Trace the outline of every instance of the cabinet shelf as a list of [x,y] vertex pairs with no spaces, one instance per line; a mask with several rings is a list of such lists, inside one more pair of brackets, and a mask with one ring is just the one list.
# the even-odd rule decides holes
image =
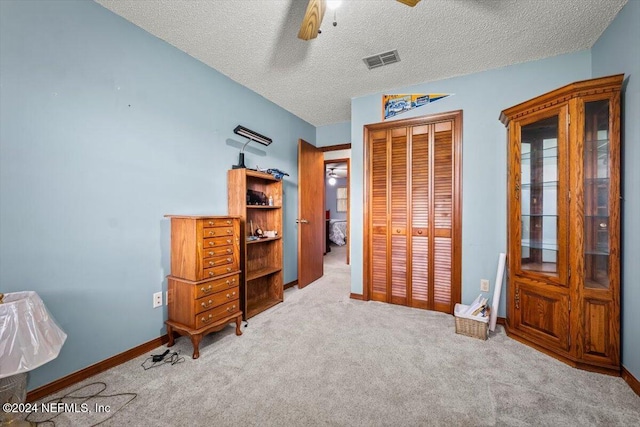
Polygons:
[[270,238],[263,238],[255,240],[246,240],[246,244],[249,245],[264,243],[279,240],[283,237],[279,236],[278,237]]
[[550,188],[557,187],[558,183],[557,179],[556,181],[547,181],[535,183],[525,183],[521,184],[521,188],[537,188],[541,187],[546,188]]
[[608,256],[610,255],[608,248],[604,249],[600,249],[596,248],[597,249],[586,249],[585,251],[585,255]]
[[558,247],[557,243],[541,242],[531,242],[528,240],[522,240],[521,245],[523,247],[531,249],[541,249],[545,250],[558,251]]
[[280,267],[264,267],[266,268],[262,268],[252,271],[248,272],[246,275],[246,280],[247,282],[267,276],[271,274],[280,272],[283,269]]
[[248,318],[253,317],[253,316],[262,312],[276,305],[283,300],[276,298],[264,298],[252,304],[247,315]]
[[280,209],[283,207],[279,206],[260,205],[247,205],[246,208],[249,209],[272,209],[270,210],[276,209]]
[[585,178],[585,183],[592,184],[603,184],[601,185],[608,184],[610,180],[610,178],[608,177],[599,177],[595,178]]

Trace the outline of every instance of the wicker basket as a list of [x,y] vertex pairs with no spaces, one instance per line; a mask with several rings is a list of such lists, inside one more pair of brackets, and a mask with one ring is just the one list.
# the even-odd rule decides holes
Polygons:
[[[455,316],[455,331],[456,333],[484,340],[486,340],[488,336],[488,330],[489,326],[488,321],[476,320],[464,317]],[[487,307],[486,319],[490,318],[489,317],[490,309]]]

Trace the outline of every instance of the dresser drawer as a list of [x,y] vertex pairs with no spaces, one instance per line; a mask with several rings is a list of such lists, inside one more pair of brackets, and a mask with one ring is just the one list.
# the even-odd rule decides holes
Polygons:
[[239,275],[235,275],[228,277],[211,281],[206,283],[195,286],[195,297],[198,298],[229,289],[235,287],[239,286]]
[[208,310],[231,301],[238,300],[239,298],[239,287],[236,286],[235,288],[231,288],[225,291],[220,292],[198,299],[194,301],[194,312],[199,314],[200,313]]
[[218,227],[225,227],[232,226],[233,224],[233,220],[229,218],[208,218],[203,220],[203,227],[205,228]]
[[203,241],[203,249],[205,250],[209,248],[232,245],[233,241],[233,239],[230,235],[229,237],[222,237],[204,238]]
[[238,313],[240,309],[239,306],[239,301],[235,300],[227,303],[221,306],[216,307],[212,309],[196,315],[195,328],[198,329],[205,327],[209,324],[235,313]]
[[203,230],[203,237],[206,238],[216,237],[233,236],[234,232],[234,231],[233,227],[215,227],[211,228],[207,228]]
[[221,275],[230,273],[238,270],[236,265],[232,264],[228,264],[216,267],[208,268],[203,269],[203,275],[205,279],[210,278]]
[[233,256],[227,255],[221,255],[223,256],[212,257],[214,258],[205,259],[203,262],[203,267],[205,268],[209,268],[233,263],[234,259]]
[[205,246],[203,253],[203,258],[205,259],[223,255],[228,255],[233,254],[233,247],[231,246],[221,246],[215,247],[215,246],[212,248],[206,248]]

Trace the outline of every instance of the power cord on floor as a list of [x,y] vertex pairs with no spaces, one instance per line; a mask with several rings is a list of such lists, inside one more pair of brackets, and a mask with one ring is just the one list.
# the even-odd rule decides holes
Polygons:
[[185,361],[185,358],[179,355],[180,351],[179,350],[172,353],[167,349],[163,354],[157,355],[152,355],[143,361],[141,365],[144,370],[154,368],[168,364],[174,365]]
[[[107,389],[106,383],[102,382],[94,382],[75,389],[62,396],[44,402],[45,405],[52,404],[72,404],[76,407],[81,409],[87,407],[86,402],[94,398],[112,398],[126,396],[131,397],[124,404],[116,410],[108,412],[109,416],[103,420],[91,426],[94,427],[99,425],[110,419],[117,413],[130,403],[137,397],[137,393],[118,393],[109,395],[101,393]],[[34,423],[38,426],[48,426],[55,427],[54,419],[66,412],[57,412],[48,419],[39,421],[33,420],[32,416],[38,412],[30,412],[24,420]],[[100,391],[87,396],[74,396],[73,394],[96,385],[101,387]],[[106,407],[111,405],[103,405]],[[39,414],[42,415],[41,411]]]

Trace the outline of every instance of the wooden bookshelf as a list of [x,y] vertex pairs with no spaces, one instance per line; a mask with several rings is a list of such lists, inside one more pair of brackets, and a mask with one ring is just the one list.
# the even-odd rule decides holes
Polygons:
[[[241,261],[241,281],[240,292],[241,308],[245,320],[283,301],[283,246],[282,182],[269,174],[245,169],[228,170],[228,214],[241,216]],[[257,228],[267,231],[276,231],[276,237],[260,238],[256,240],[247,240]],[[257,204],[251,204],[247,197],[249,189],[256,194],[263,194],[264,198]],[[270,198],[273,204],[268,204]]]

